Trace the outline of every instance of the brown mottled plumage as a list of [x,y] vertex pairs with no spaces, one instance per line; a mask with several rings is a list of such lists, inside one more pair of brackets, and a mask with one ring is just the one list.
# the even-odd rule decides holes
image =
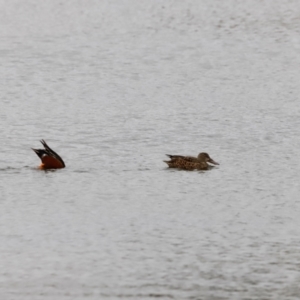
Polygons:
[[201,153],[196,157],[187,156],[173,155],[167,155],[172,160],[168,161],[163,161],[167,163],[170,168],[177,168],[187,170],[206,170],[210,168],[212,166],[207,163],[211,163],[215,165],[219,165],[220,164],[216,162],[206,153]]

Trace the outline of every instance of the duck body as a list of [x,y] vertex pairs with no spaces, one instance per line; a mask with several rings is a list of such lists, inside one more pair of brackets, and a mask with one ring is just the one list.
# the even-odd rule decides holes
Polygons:
[[32,149],[38,156],[41,159],[42,163],[39,167],[41,169],[56,169],[65,168],[65,164],[63,160],[55,151],[50,148],[44,140],[39,141],[41,142],[44,147],[44,149]]
[[196,157],[189,156],[173,155],[166,155],[171,159],[168,161],[163,161],[168,164],[169,168],[176,168],[186,170],[207,170],[211,168],[212,167],[209,163],[216,165],[220,165],[218,163],[211,158],[207,153],[201,153]]

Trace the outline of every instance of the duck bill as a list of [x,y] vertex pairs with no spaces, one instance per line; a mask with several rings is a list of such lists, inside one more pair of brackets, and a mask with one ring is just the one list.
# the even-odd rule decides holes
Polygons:
[[219,163],[218,163],[212,159],[211,158],[207,161],[210,163],[215,165],[219,165]]

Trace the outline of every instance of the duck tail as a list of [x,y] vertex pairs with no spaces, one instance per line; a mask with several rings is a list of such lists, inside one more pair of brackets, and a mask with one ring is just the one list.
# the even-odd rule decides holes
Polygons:
[[171,162],[171,161],[162,161],[165,162],[169,167]]
[[45,141],[46,140],[41,139],[43,140],[40,140],[40,141],[44,147],[45,148],[45,152],[49,152],[47,153],[49,154],[57,159],[62,163],[63,167],[65,167],[65,164],[62,158],[53,150],[49,147]]
[[46,154],[45,150],[41,149],[37,149],[31,148],[38,156],[41,160],[44,154],[45,155]]

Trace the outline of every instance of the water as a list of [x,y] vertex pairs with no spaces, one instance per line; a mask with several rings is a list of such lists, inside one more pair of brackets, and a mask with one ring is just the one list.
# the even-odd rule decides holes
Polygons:
[[[77,299],[300,299],[299,237],[300,211],[298,175],[300,170],[299,113],[300,48],[298,6],[297,1],[164,1],[66,1],[51,0],[42,2],[13,0],[9,2],[1,1],[0,34],[1,93],[0,126],[1,130],[0,179],[0,296],[5,300]],[[207,152],[221,165],[208,172],[168,170],[163,162],[166,153],[196,155],[201,151]],[[37,170],[39,159],[30,148],[40,148],[39,139],[45,139],[49,145],[63,157],[67,169],[46,172]]]

